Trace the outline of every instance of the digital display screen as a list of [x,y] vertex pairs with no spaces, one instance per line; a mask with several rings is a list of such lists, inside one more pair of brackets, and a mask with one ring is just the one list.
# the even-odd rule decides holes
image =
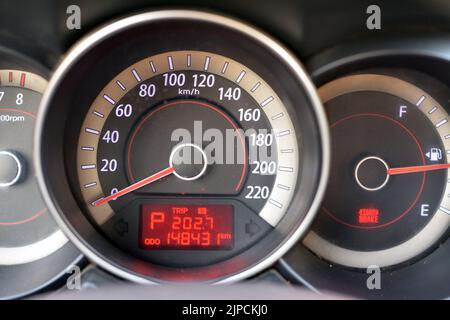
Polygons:
[[145,249],[149,249],[208,250],[229,250],[233,248],[234,239],[233,230],[233,206],[229,205],[181,205],[159,204],[145,204],[141,206],[140,246]]

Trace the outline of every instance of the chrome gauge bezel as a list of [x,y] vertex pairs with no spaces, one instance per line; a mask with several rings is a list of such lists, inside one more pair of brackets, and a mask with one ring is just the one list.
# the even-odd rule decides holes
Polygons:
[[[36,139],[37,165],[39,170],[38,179],[46,201],[55,219],[72,242],[94,262],[109,271],[128,280],[144,283],[172,282],[183,274],[204,275],[196,281],[219,283],[232,282],[247,278],[269,267],[294,245],[307,230],[313,219],[325,190],[329,165],[329,139],[326,118],[314,87],[297,59],[279,43],[263,33],[241,22],[215,14],[185,10],[167,10],[144,13],[128,17],[108,25],[92,33],[77,43],[64,59],[52,78],[42,103],[42,109],[39,115]],[[290,110],[312,106],[305,111],[303,122],[310,120],[306,126],[313,126],[313,130],[296,134],[305,136],[301,139],[315,151],[304,156],[304,165],[310,167],[302,167],[300,172],[303,182],[297,186],[293,201],[288,209],[289,214],[278,223],[277,228],[281,232],[271,232],[271,238],[258,243],[258,249],[267,251],[261,253],[254,247],[231,259],[234,265],[229,260],[202,268],[179,270],[167,270],[158,266],[158,274],[141,272],[147,265],[141,261],[132,258],[109,243],[98,233],[84,216],[73,195],[73,190],[66,179],[62,181],[57,177],[67,176],[67,166],[63,164],[66,152],[63,147],[64,125],[68,115],[62,112],[69,112],[68,107],[60,105],[59,111],[55,111],[55,100],[63,94],[59,92],[74,74],[73,69],[100,46],[116,36],[126,40],[126,32],[140,30],[153,24],[165,22],[204,24],[248,41],[246,45],[262,48],[264,52],[258,53],[271,57],[288,77],[292,78],[292,83],[284,83],[286,92],[301,94],[306,103],[302,105],[289,105]],[[222,45],[213,41],[207,44],[199,42],[191,50],[199,50],[206,46]],[[126,56],[124,60],[130,59],[123,69],[141,59]],[[97,92],[91,101],[111,78],[98,84]],[[56,137],[51,144],[45,141],[49,136],[51,130]],[[277,71],[274,66],[266,66],[269,74]],[[112,77],[121,70],[105,70]],[[302,217],[301,222],[292,218],[299,213]],[[80,67],[77,71],[81,74],[87,71]],[[215,275],[207,279],[208,272]],[[68,96],[76,100],[80,97]],[[236,264],[239,257],[241,265]],[[166,275],[160,279],[159,274]]]

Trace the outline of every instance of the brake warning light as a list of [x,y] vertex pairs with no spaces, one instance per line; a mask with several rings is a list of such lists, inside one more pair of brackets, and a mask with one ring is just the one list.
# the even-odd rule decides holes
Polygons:
[[378,223],[379,221],[379,210],[376,208],[360,208],[358,212],[358,220],[359,224],[371,224]]

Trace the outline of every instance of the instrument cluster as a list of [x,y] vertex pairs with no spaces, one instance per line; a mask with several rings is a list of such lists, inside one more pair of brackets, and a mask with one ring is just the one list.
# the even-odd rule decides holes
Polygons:
[[[46,62],[3,47],[0,53],[0,298],[15,298],[63,286],[69,271],[93,263],[108,273],[137,283],[232,283],[273,271],[286,280],[318,293],[330,291],[363,298],[445,298],[450,296],[450,240],[450,121],[450,38],[395,36],[338,45],[306,58],[266,30],[230,15],[194,9],[190,10],[147,10],[111,20],[73,41],[56,65],[45,67]],[[372,274],[379,272],[381,282],[368,283]]]

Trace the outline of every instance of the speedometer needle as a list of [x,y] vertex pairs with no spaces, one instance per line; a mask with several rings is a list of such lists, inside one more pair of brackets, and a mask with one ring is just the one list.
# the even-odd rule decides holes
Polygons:
[[390,168],[387,170],[387,174],[390,175],[395,175],[413,173],[423,172],[437,170],[444,169],[448,169],[450,168],[450,164],[438,164],[436,165],[432,165],[414,166],[406,167],[394,168]]
[[140,188],[158,180],[171,174],[175,171],[173,167],[168,167],[164,169],[127,187],[107,197],[98,200],[93,203],[94,206],[98,206],[120,197]]

